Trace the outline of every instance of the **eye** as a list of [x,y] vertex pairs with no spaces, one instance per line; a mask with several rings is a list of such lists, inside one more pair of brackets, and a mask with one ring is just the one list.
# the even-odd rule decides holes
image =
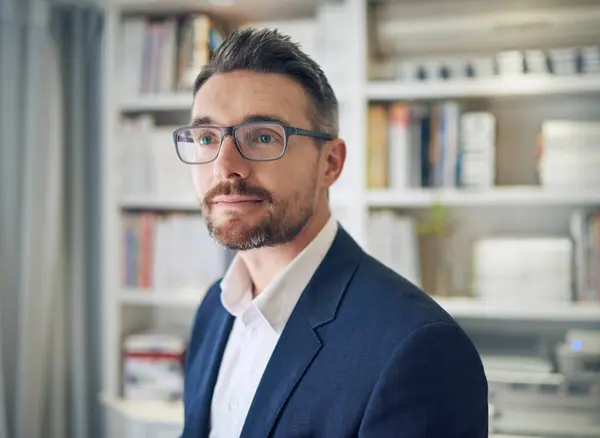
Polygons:
[[205,145],[211,144],[213,137],[210,135],[202,135],[198,140],[199,143]]
[[268,134],[261,134],[257,137],[257,141],[261,143],[270,143],[276,140],[274,138],[272,135]]
[[196,129],[193,133],[194,142],[200,146],[206,146],[218,144],[219,140],[219,133],[213,130],[209,129]]

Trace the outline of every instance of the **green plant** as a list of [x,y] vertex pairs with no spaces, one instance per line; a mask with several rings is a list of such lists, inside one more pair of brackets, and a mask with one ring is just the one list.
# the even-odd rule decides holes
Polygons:
[[431,207],[429,220],[421,222],[417,225],[417,233],[420,235],[431,235],[446,236],[450,234],[450,209],[443,205],[435,203]]

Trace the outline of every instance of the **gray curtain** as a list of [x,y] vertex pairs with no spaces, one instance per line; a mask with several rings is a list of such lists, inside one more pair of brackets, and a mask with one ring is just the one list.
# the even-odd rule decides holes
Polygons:
[[0,32],[0,301],[0,437],[31,438],[83,438],[101,436],[101,423],[98,396],[100,388],[100,346],[101,330],[98,240],[99,176],[98,172],[101,118],[100,98],[102,13],[91,6],[31,0],[0,0],[1,23]]

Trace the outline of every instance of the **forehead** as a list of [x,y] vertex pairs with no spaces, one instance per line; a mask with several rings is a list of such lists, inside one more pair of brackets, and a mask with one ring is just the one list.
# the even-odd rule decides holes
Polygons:
[[283,121],[298,127],[308,127],[308,97],[300,84],[292,79],[280,74],[272,73],[261,73],[249,71],[236,71],[225,73],[218,73],[208,79],[198,91],[195,97],[192,112],[192,120],[207,117],[221,125],[232,125],[244,122],[248,116],[264,115],[278,118]]

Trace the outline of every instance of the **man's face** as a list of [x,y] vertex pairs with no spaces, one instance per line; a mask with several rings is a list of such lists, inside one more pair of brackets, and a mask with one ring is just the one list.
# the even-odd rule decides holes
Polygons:
[[[225,137],[218,156],[212,163],[192,166],[193,177],[203,213],[212,236],[221,244],[232,249],[244,250],[288,242],[297,236],[314,212],[317,197],[325,192],[327,183],[321,176],[326,163],[322,163],[320,150],[316,146],[312,137],[289,136],[286,154],[279,160],[263,162],[250,161],[241,156],[230,136]],[[192,115],[192,120],[203,120],[217,126],[232,126],[262,117],[269,119],[275,118],[290,126],[307,129],[313,129],[308,118],[309,102],[302,87],[294,81],[282,75],[240,71],[214,75],[200,88],[195,97]]]

